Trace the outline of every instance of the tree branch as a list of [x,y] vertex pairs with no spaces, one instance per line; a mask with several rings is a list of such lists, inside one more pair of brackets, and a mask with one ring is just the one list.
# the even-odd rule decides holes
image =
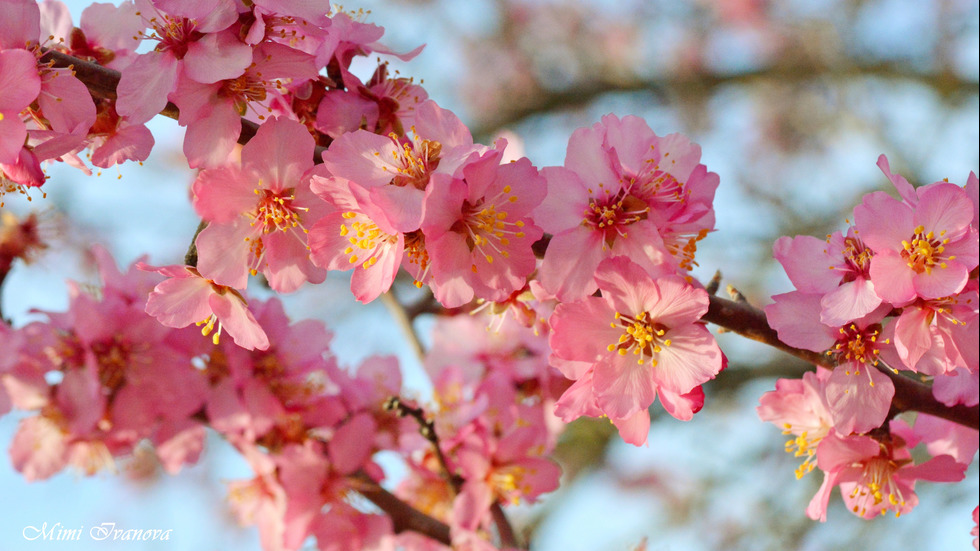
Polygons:
[[[703,320],[720,326],[745,337],[771,346],[813,364],[828,368],[834,368],[833,360],[827,355],[788,346],[780,341],[776,332],[769,326],[764,312],[746,303],[733,301],[710,295],[709,309]],[[915,411],[936,416],[980,431],[980,406],[969,407],[961,405],[949,407],[939,402],[933,397],[930,387],[886,369],[878,368],[892,380],[895,390],[892,406],[899,411]]]
[[889,81],[907,81],[929,87],[945,98],[955,97],[969,94],[977,95],[979,83],[960,78],[949,70],[938,74],[911,71],[905,66],[889,63],[838,67],[807,66],[802,64],[773,66],[751,71],[725,74],[700,72],[651,78],[595,79],[575,82],[560,90],[540,89],[537,95],[519,104],[509,103],[506,108],[494,113],[470,128],[474,137],[492,136],[496,130],[511,126],[535,115],[587,105],[605,94],[646,92],[663,99],[670,97],[699,97],[725,86],[754,84],[768,82],[795,84],[821,79],[836,80],[852,80],[862,78],[877,78]]
[[349,477],[354,484],[354,489],[378,507],[390,517],[396,532],[413,531],[429,537],[445,545],[451,545],[450,529],[448,525],[426,514],[419,511],[380,486],[365,473],[357,472]]

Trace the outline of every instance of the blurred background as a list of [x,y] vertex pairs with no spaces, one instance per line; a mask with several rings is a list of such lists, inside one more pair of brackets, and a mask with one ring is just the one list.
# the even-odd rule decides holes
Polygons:
[[[569,0],[565,1],[503,0],[363,0],[344,8],[372,10],[365,18],[386,28],[385,42],[398,52],[428,44],[416,60],[391,66],[423,83],[431,98],[458,114],[483,144],[503,133],[520,141],[535,166],[561,165],[571,131],[597,122],[605,113],[641,115],[659,135],[681,131],[703,147],[702,162],[722,179],[715,202],[718,230],[699,243],[697,277],[706,282],[717,269],[757,307],[792,287],[771,256],[771,244],[779,235],[823,235],[842,228],[861,195],[876,189],[893,190],[875,165],[879,153],[888,155],[893,170],[917,185],[947,178],[961,186],[980,163],[980,9],[976,0]],[[919,485],[919,506],[909,516],[864,521],[848,513],[835,493],[825,524],[809,521],[803,511],[819,485],[819,472],[797,481],[792,471],[799,462],[783,452],[784,435],[755,417],[757,400],[781,376],[797,376],[806,365],[730,334],[718,335],[732,366],[707,388],[707,407],[690,422],[680,423],[653,406],[656,414],[647,448],[624,445],[605,421],[583,420],[571,425],[557,451],[566,473],[562,488],[537,506],[515,509],[513,519],[531,538],[534,551],[625,551],[647,538],[649,550],[916,549],[942,551],[971,549],[972,511],[980,489],[976,460],[960,485]],[[0,461],[0,550],[105,549],[258,550],[257,530],[237,527],[224,504],[226,481],[251,476],[248,467],[220,440],[212,439],[201,463],[172,478],[146,458],[120,465],[120,473],[85,478],[70,471],[31,485],[12,469],[5,453]],[[40,208],[53,238],[51,249],[30,265],[16,265],[2,289],[4,312],[18,327],[37,317],[31,309],[60,311],[68,306],[64,280],[98,281],[85,251],[94,241],[107,245],[124,267],[145,253],[156,266],[180,262],[198,223],[186,197],[193,175],[180,156],[181,131],[173,120],[159,119],[150,124],[158,143],[145,166],[127,166],[90,177],[63,167],[50,167],[46,198],[7,197],[5,210],[21,215]],[[398,353],[410,383],[422,397],[429,390],[418,362],[381,305],[355,305],[344,274],[330,274],[326,283],[283,298],[292,317],[328,319],[338,357],[348,366],[373,353]],[[20,530],[45,522],[75,529],[113,521],[124,527],[174,529],[174,542],[25,542]],[[0,442],[8,447],[21,415],[14,411],[0,419]],[[76,23],[86,2],[68,2]],[[398,465],[385,463],[397,478]]]

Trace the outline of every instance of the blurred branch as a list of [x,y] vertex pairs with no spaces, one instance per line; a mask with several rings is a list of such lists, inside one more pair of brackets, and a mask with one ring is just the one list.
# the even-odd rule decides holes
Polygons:
[[395,532],[412,531],[425,535],[442,544],[450,545],[451,541],[449,526],[438,520],[417,510],[380,486],[366,474],[361,471],[350,476],[354,489],[385,512],[392,520]]
[[538,96],[525,99],[518,104],[510,103],[508,109],[492,114],[470,128],[474,137],[492,136],[498,129],[512,126],[536,115],[587,105],[605,94],[647,92],[659,98],[676,97],[700,97],[719,88],[735,85],[748,85],[764,83],[797,84],[820,79],[841,81],[868,78],[912,82],[930,88],[945,98],[979,93],[980,85],[977,81],[966,80],[947,70],[937,74],[912,71],[900,64],[880,63],[867,65],[855,65],[844,67],[828,67],[796,65],[774,66],[752,71],[726,74],[696,72],[686,75],[669,75],[657,78],[613,79],[601,79],[575,82],[563,90],[539,89]]
[[424,348],[412,322],[413,318],[399,300],[395,294],[394,285],[388,291],[380,295],[381,301],[388,310],[392,317],[402,330],[414,352],[420,360],[424,360],[425,356]]

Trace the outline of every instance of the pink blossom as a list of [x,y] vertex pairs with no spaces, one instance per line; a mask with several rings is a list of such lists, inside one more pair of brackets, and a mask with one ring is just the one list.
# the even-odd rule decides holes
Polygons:
[[973,206],[964,189],[944,181],[917,188],[914,205],[899,201],[880,191],[867,195],[861,205],[855,208],[855,225],[865,243],[876,252],[871,260],[870,273],[877,295],[894,306],[903,306],[916,298],[935,299],[955,294],[964,289],[970,271],[978,264],[977,231],[970,226],[973,216]]
[[207,336],[214,332],[212,340],[217,343],[222,332],[226,331],[239,346],[248,349],[266,349],[269,345],[268,337],[249,310],[245,299],[236,289],[218,284],[204,277],[193,267],[176,265],[154,268],[143,265],[140,269],[156,271],[170,278],[155,287],[146,304],[146,312],[165,326],[179,328],[192,324],[203,325],[202,334]]
[[783,429],[783,434],[792,435],[786,444],[785,450],[797,457],[804,457],[803,463],[796,470],[796,478],[801,478],[816,466],[815,459],[817,447],[824,437],[833,432],[833,422],[825,396],[829,371],[821,369],[816,372],[806,372],[801,379],[779,379],[776,383],[776,389],[761,396],[757,412],[761,420],[769,422]]
[[[661,264],[674,262],[655,220],[652,215],[659,179],[677,183],[662,171],[652,170],[645,179],[637,179],[638,171],[651,169],[642,158],[654,151],[656,138],[642,120],[632,117],[621,119],[609,114],[593,127],[577,129],[569,139],[565,167],[544,167],[542,174],[548,183],[548,195],[535,213],[535,221],[548,233],[553,235],[538,273],[539,280],[545,290],[563,301],[575,300],[591,294],[597,288],[592,276],[602,259],[626,255],[649,271]],[[665,210],[663,217],[670,218]]]
[[357,300],[364,303],[372,301],[391,287],[401,263],[404,250],[404,235],[396,230],[387,213],[372,202],[367,191],[357,184],[337,178],[325,179],[320,176],[322,169],[318,167],[313,170],[310,182],[311,189],[336,209],[325,215],[310,228],[308,239],[312,261],[316,265],[329,270],[354,270],[351,279],[351,290]]
[[894,344],[894,348],[890,350],[895,357],[890,354],[884,358],[893,366],[904,366],[913,371],[932,376],[937,376],[954,370],[958,367],[976,366],[976,326],[978,295],[974,288],[954,296],[937,299],[919,299],[903,308],[887,335]]
[[252,50],[252,62],[239,74],[214,82],[200,82],[190,79],[180,79],[171,97],[180,110],[178,123],[187,127],[184,142],[184,152],[191,167],[214,168],[226,163],[240,136],[242,116],[250,111],[263,120],[274,98],[286,92],[286,85],[294,86],[317,76],[312,56],[277,43],[261,43]]
[[820,307],[820,321],[829,326],[838,326],[867,315],[881,304],[882,300],[875,292],[869,271],[873,253],[858,236],[854,227],[849,227],[846,237],[838,231],[828,236],[825,242],[809,236],[780,237],[773,246],[773,257],[781,263],[790,279],[799,291],[821,294]]
[[569,378],[581,379],[591,367],[597,409],[614,419],[624,419],[645,410],[653,403],[659,387],[676,394],[687,394],[722,370],[722,355],[709,331],[698,322],[707,309],[707,293],[689,285],[678,276],[664,275],[652,280],[642,267],[624,258],[614,258],[601,263],[595,277],[603,297],[588,297],[575,302],[559,304],[551,319],[552,334],[549,339],[553,350],[552,362]]
[[325,277],[325,271],[311,264],[306,242],[306,223],[319,218],[326,209],[324,204],[313,196],[306,173],[313,165],[313,139],[302,124],[284,118],[272,118],[262,125],[253,139],[243,148],[241,167],[230,166],[202,171],[193,185],[195,209],[210,224],[198,236],[196,242],[199,254],[198,268],[202,275],[221,285],[244,289],[249,274],[263,273],[276,292],[293,292],[307,281],[319,284]]
[[387,212],[399,232],[411,232],[419,228],[422,220],[422,206],[430,176],[434,173],[454,174],[472,153],[487,149],[475,146],[468,130],[452,112],[440,108],[432,100],[421,103],[415,110],[416,118],[411,137],[400,138],[396,135],[381,136],[367,131],[359,130],[339,136],[323,154],[324,167],[329,175],[352,181],[369,191],[371,202]]
[[446,307],[459,307],[477,298],[493,301],[502,301],[524,286],[536,263],[531,246],[543,233],[530,218],[531,210],[539,204],[545,193],[544,183],[527,158],[500,166],[501,150],[494,150],[466,164],[459,178],[441,174],[434,175],[426,192],[425,213],[421,228],[425,237],[432,273],[432,286],[436,299]]
[[361,129],[381,135],[392,133],[403,135],[412,127],[416,120],[416,111],[419,105],[427,99],[428,95],[422,87],[413,83],[410,79],[388,77],[387,63],[382,63],[368,82],[351,90],[332,89],[326,90],[316,109],[315,128],[334,139],[340,138],[343,134]]
[[780,340],[789,345],[817,352],[826,352],[838,365],[834,368],[826,384],[826,397],[836,430],[842,434],[867,431],[877,427],[885,420],[894,392],[894,386],[889,378],[877,368],[882,348],[889,346],[888,340],[882,337],[881,321],[891,308],[884,304],[864,317],[841,327],[831,327],[819,322],[821,295],[803,293],[795,291],[774,296],[775,303],[766,306],[765,311],[770,325],[776,330]]
[[955,482],[963,479],[966,465],[957,462],[950,455],[940,455],[918,465],[913,463],[908,449],[901,438],[888,436],[882,442],[868,436],[853,436],[843,437],[831,435],[823,439],[817,449],[817,465],[825,474],[823,484],[808,506],[807,514],[811,519],[825,521],[830,492],[833,487],[839,485],[846,505],[857,516],[870,519],[891,511],[897,516],[910,512],[919,503],[914,489],[916,480],[927,480],[935,482]]
[[139,0],[137,4],[138,12],[152,29],[151,34],[141,34],[144,39],[157,41],[157,46],[152,51],[139,55],[121,71],[116,108],[120,115],[128,118],[131,124],[141,124],[149,120],[163,109],[180,78],[187,78],[202,83],[212,83],[240,75],[252,60],[252,52],[249,46],[240,42],[233,32],[224,30],[237,20],[237,12],[231,0],[209,0],[191,3],[168,0]]

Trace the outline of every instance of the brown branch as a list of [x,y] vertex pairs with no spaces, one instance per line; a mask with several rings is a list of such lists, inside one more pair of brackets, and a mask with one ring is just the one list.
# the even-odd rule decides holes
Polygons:
[[[764,312],[746,303],[710,296],[709,309],[703,320],[720,326],[745,337],[771,346],[813,364],[828,368],[835,367],[832,359],[824,354],[792,347],[781,342],[776,332],[769,326]],[[961,405],[949,407],[937,401],[932,394],[931,389],[927,386],[886,369],[881,369],[892,381],[895,387],[895,394],[892,405],[897,411],[915,411],[936,416],[980,431],[980,406],[969,407]]]
[[366,474],[362,472],[358,472],[349,477],[353,483],[353,488],[387,514],[392,520],[395,532],[411,531],[419,533],[445,545],[451,545],[450,527],[444,523],[426,514],[419,511],[379,485]]

